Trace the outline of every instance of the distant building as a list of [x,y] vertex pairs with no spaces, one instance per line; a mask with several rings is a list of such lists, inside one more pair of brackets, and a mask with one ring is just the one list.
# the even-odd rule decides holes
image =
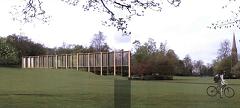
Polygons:
[[231,55],[232,63],[232,67],[236,65],[238,61],[238,57],[236,43],[235,38],[235,34],[233,34],[233,41]]

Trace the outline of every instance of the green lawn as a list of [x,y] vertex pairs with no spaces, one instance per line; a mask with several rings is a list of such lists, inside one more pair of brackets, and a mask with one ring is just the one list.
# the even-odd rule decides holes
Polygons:
[[[73,70],[39,69],[28,69],[6,68],[0,68],[0,107],[3,108],[114,108],[114,80],[128,80],[126,78],[118,76],[117,77],[109,76],[101,76],[86,72]],[[174,77],[174,80],[170,81],[131,81],[131,107],[134,108],[239,108],[240,104],[240,85],[240,80],[228,80],[229,85],[234,88],[236,93],[234,97],[229,99],[225,97],[221,99],[218,97],[209,97],[206,93],[206,88],[214,81],[209,77]]]

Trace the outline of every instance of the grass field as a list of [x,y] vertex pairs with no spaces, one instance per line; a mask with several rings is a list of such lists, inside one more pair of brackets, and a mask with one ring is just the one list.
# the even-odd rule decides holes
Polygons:
[[[90,73],[73,70],[37,69],[28,69],[6,68],[0,68],[0,107],[3,108],[114,108],[114,80],[127,80],[127,78],[118,76],[117,77],[111,76],[101,76]],[[174,77],[174,80],[168,81],[131,81],[131,107],[134,108],[239,108],[240,104],[240,80],[227,80],[231,87],[235,89],[235,96],[229,99],[225,97],[221,99],[218,97],[209,97],[206,93],[206,88],[213,83],[212,78],[208,77]]]

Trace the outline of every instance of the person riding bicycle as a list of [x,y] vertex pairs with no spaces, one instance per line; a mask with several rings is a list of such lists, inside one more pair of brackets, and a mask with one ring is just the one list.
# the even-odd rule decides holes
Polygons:
[[223,95],[229,98],[233,97],[235,94],[235,93],[234,89],[228,86],[228,84],[224,79],[225,72],[219,72],[218,74],[214,76],[214,82],[217,83],[215,87],[215,85],[211,85],[207,88],[207,92],[208,96],[211,96],[212,97],[217,95],[218,93],[220,96],[221,99]]
[[[217,81],[215,81],[220,89],[220,96],[222,99],[222,90],[223,92],[222,88],[226,85],[224,78],[224,72],[223,71],[219,72],[216,76],[215,74],[214,80],[215,80]],[[215,79],[215,78],[216,78],[217,79]]]

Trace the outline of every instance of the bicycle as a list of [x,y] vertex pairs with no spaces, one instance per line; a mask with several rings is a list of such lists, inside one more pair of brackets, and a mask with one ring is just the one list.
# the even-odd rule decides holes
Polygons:
[[[233,97],[235,94],[235,93],[234,89],[228,86],[227,85],[228,84],[223,85],[222,90],[222,91],[224,95],[225,96],[229,98]],[[220,94],[220,87],[218,86],[209,86],[206,91],[207,91],[207,94],[212,97],[217,96],[215,95]]]

